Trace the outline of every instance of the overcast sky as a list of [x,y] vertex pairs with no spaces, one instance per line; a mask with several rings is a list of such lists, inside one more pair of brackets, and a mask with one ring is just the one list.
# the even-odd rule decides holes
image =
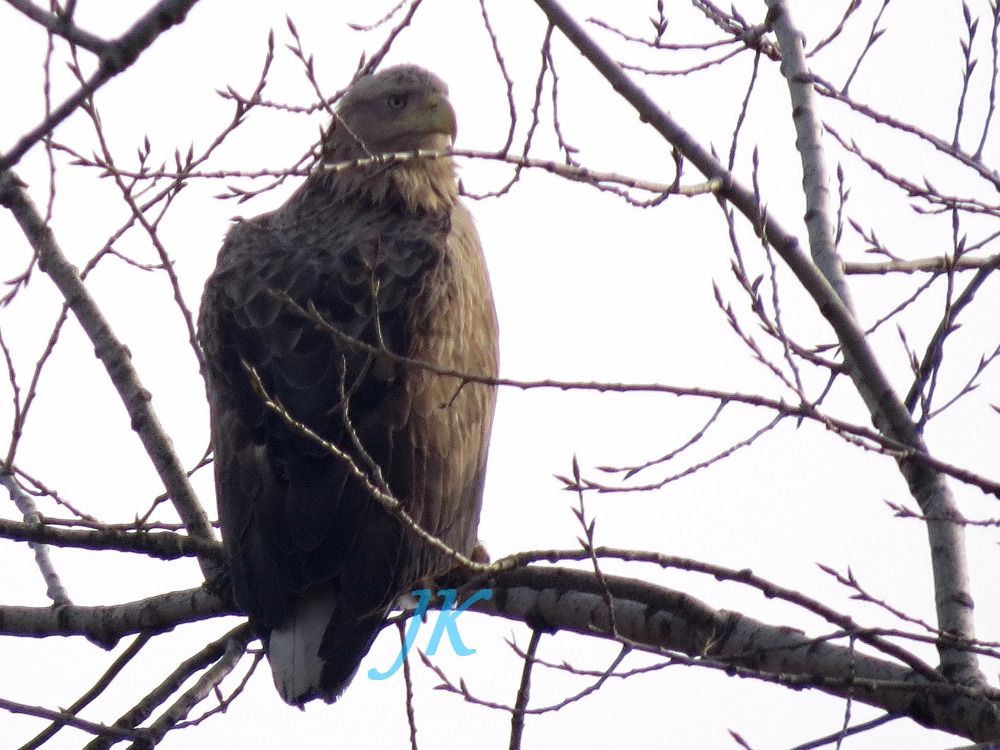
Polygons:
[[[545,173],[529,171],[507,196],[472,202],[492,275],[500,322],[503,377],[668,384],[789,396],[732,332],[713,296],[713,281],[756,336],[755,324],[729,268],[733,253],[719,207],[711,196],[678,197],[646,210]],[[934,621],[926,538],[920,523],[894,518],[885,500],[913,506],[892,460],[853,449],[813,424],[786,421],[745,451],[654,493],[587,495],[600,544],[653,550],[744,568],[844,609],[866,624],[891,623],[871,607],[857,606],[815,563],[852,571],[873,592],[914,617]],[[361,34],[347,25],[376,21],[393,3],[205,2],[96,97],[106,135],[120,164],[131,167],[146,135],[152,146],[151,164],[172,163],[174,150],[202,149],[232,117],[232,105],[217,90],[252,91],[273,29],[278,51],[265,96],[277,102],[309,106],[316,96],[291,52],[285,13],[293,19],[327,96],[346,86],[362,53],[377,50],[387,29]],[[553,475],[568,474],[575,454],[586,478],[617,482],[596,467],[638,465],[679,447],[711,416],[716,404],[661,395],[504,389],[500,391],[480,536],[494,558],[523,549],[573,548],[581,531],[571,511],[577,501]],[[838,730],[844,719],[844,702],[677,666],[607,684],[599,693],[557,712],[528,717],[524,747],[733,747],[730,728],[756,748],[784,748]],[[45,371],[16,462],[83,510],[109,522],[128,522],[163,491],[86,337],[71,321]],[[395,631],[386,631],[340,702],[299,712],[281,703],[263,666],[225,716],[170,734],[161,747],[404,747],[408,741],[401,678],[366,680],[368,667],[388,668],[398,647]],[[194,466],[208,445],[208,418],[203,386],[167,281],[109,257],[87,283],[125,344],[185,465]],[[861,67],[852,95],[950,140],[960,79],[960,8],[910,0],[890,5],[881,24],[890,29]],[[415,62],[447,80],[459,122],[457,147],[493,151],[506,140],[509,106],[477,2],[426,0],[412,28],[401,34],[385,63]],[[671,151],[555,31],[561,127],[586,166],[659,182],[673,180]],[[738,178],[749,186],[752,148],[759,147],[761,193],[769,211],[805,241],[801,179],[786,89],[775,64],[763,61],[736,159]],[[271,211],[299,184],[295,179],[244,204],[216,199],[230,181],[194,181],[180,194],[160,230],[192,311],[231,218]],[[54,708],[70,704],[93,683],[115,656],[78,639],[0,639],[0,697]],[[200,585],[194,561],[163,563],[132,555],[54,549],[53,557],[75,604],[107,604]],[[751,55],[688,77],[636,76],[696,139],[726,155],[751,70]],[[884,188],[859,161],[839,153],[852,191],[847,210],[903,258],[943,255],[952,247],[950,218],[918,220],[899,191]],[[52,226],[65,253],[79,266],[91,259],[128,215],[112,184],[61,156]],[[39,121],[45,35],[4,3],[0,9],[0,151]],[[460,619],[464,642],[478,653],[459,659],[443,644],[435,662],[484,700],[512,704],[522,668],[504,640],[527,646],[528,628],[477,614]],[[286,168],[310,148],[325,117],[256,110],[205,168],[249,171]],[[509,717],[430,689],[438,679],[414,658],[420,747],[506,748]],[[524,139],[538,71],[545,18],[528,0],[487,3],[520,110],[515,145]],[[936,456],[996,476],[996,419],[982,416],[999,383],[991,371],[978,392],[931,424],[927,438]],[[222,620],[180,627],[138,659],[85,717],[110,722],[183,659],[236,623]],[[829,626],[751,591],[682,573],[610,565],[606,568],[682,589],[717,606],[821,635]],[[27,289],[0,314],[3,335],[26,379],[47,340],[62,303],[48,278],[36,271]],[[944,193],[972,194],[983,189],[911,140],[898,145],[827,100],[820,111],[913,180],[932,173]],[[954,391],[968,377],[980,353],[995,347],[996,283],[948,352],[957,365],[943,373],[941,389]],[[1000,640],[1000,608],[988,581],[999,560],[993,532],[969,530],[980,638]],[[45,606],[45,588],[24,545],[1,543],[0,603]],[[839,40],[810,61],[824,78],[843,84],[882,4],[868,1]],[[780,270],[783,315],[790,332],[809,345],[832,341],[832,334],[788,273]],[[603,670],[618,651],[613,644],[563,634],[543,637],[540,658]],[[888,312],[925,278],[852,280],[859,316],[868,325]],[[955,740],[903,720],[845,743],[844,748],[942,748]],[[635,35],[647,34],[655,2],[567,2],[576,19],[597,16]],[[769,423],[773,414],[733,406],[688,462],[704,459]],[[120,34],[141,12],[138,2],[79,2],[77,22],[102,37]],[[669,2],[669,42],[709,42],[720,35],[689,3]],[[827,36],[846,2],[790,4],[808,44]],[[24,270],[31,252],[8,214],[0,215],[0,279]],[[706,57],[676,52],[644,54],[592,26],[618,58],[676,70]],[[924,346],[940,316],[941,289],[900,317],[916,347]],[[909,388],[906,353],[892,323],[873,338],[898,390]],[[507,167],[469,160],[460,163],[464,188],[475,195],[497,189],[511,173]],[[531,705],[548,705],[584,688],[588,679],[541,670]],[[38,204],[46,205],[48,166],[38,146],[16,167]],[[91,125],[80,111],[58,128],[56,139],[88,155],[96,146]],[[844,382],[826,401],[830,413],[868,425],[862,403]],[[43,727],[39,721],[0,712],[0,736],[26,740]],[[146,236],[133,230],[114,245],[140,264],[156,262]],[[560,160],[546,102],[532,155]],[[980,493],[955,485],[963,512],[974,518],[997,515]],[[979,77],[967,106],[969,121],[981,122],[988,85]],[[61,61],[54,66],[53,100],[61,102],[74,83]],[[849,260],[863,260],[864,241],[848,228],[840,249]],[[767,260],[743,226],[747,263],[766,274]],[[632,484],[656,482],[690,464],[678,463],[640,473]],[[193,475],[210,515],[215,513],[210,470]],[[80,747],[85,736],[67,729],[50,747]],[[764,2],[737,3],[745,18],[763,21]],[[9,424],[11,398],[0,381],[0,425]],[[822,373],[803,374],[814,397],[824,388]],[[652,656],[631,655],[624,668],[656,663]],[[984,162],[997,165],[996,138],[984,150]],[[855,722],[878,715],[871,709],[853,706]],[[986,235],[985,223],[969,223],[970,238]],[[67,512],[42,501],[44,514],[66,517]],[[4,497],[2,516],[19,517]],[[684,184],[703,179],[689,167]]]

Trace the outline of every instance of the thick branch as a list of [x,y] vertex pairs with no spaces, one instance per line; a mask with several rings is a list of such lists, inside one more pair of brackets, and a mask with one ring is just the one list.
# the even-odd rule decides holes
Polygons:
[[142,631],[161,632],[172,628],[179,624],[207,619],[215,616],[239,613],[228,608],[219,596],[206,588],[177,591],[119,605],[43,607],[0,606],[0,635],[38,637],[79,635],[106,646],[111,646],[121,637]]
[[492,599],[476,601],[472,609],[524,622],[534,628],[571,631],[586,635],[613,638],[605,592],[613,595],[615,628],[618,640],[648,651],[685,654],[695,664],[718,668],[743,676],[755,677],[796,688],[813,688],[838,697],[848,697],[898,715],[905,715],[923,725],[950,731],[976,741],[1000,740],[1000,702],[991,691],[973,690],[942,681],[930,681],[904,666],[786,628],[772,626],[731,611],[715,610],[689,595],[630,578],[604,575],[604,589],[592,572],[552,567],[531,566],[502,573],[482,585],[493,587]]
[[[974,740],[1000,740],[1000,701],[993,690],[954,685],[928,671],[831,643],[828,638],[813,638],[790,628],[772,626],[732,611],[716,610],[687,594],[635,579],[603,574],[600,581],[593,571],[544,566],[526,566],[486,574],[457,570],[448,575],[448,586],[467,581],[473,588],[492,587],[494,596],[473,606],[479,611],[521,621],[533,628],[574,631],[586,635],[615,639],[634,647],[669,655],[685,654],[691,662],[796,688],[814,688],[838,697],[849,697],[892,713],[906,715],[924,725],[951,731]],[[0,607],[0,634],[36,636],[81,635],[108,644],[127,634],[166,630],[179,624],[227,614],[239,615],[208,590],[202,587],[115,606],[46,608]],[[837,631],[838,638],[866,638],[864,630]],[[608,616],[608,595],[614,607],[614,629]]]
[[[814,87],[806,64],[799,33],[792,23],[785,0],[767,0],[769,18],[777,36],[782,56],[781,70],[788,82],[791,95],[793,116],[798,136],[796,143],[803,163],[803,185],[807,202],[806,218],[813,259],[850,309],[851,305],[833,238],[834,221],[828,203],[828,188],[820,135],[819,119],[815,111]],[[926,464],[904,460],[900,465],[911,492],[925,513],[933,506],[940,515],[933,516],[941,520],[926,523],[935,587],[938,620],[941,630],[973,640],[975,632],[967,566],[965,529],[949,488],[941,475]],[[956,680],[973,682],[982,679],[975,654],[943,644],[939,647],[943,670]],[[905,441],[911,448],[926,451],[906,403],[893,390],[886,390],[880,400],[885,409],[895,414],[907,433],[912,431],[913,439]],[[853,364],[859,352],[845,351],[848,361]],[[853,377],[859,391],[868,383]],[[873,417],[879,425],[880,411],[872,411]]]
[[812,258],[820,270],[837,292],[847,308],[853,312],[853,306],[834,242],[835,235],[829,198],[829,181],[826,168],[825,155],[820,142],[821,126],[816,112],[814,87],[808,77],[801,37],[791,23],[785,3],[781,0],[766,0],[769,9],[768,18],[777,38],[781,55],[781,71],[787,81],[791,100],[793,120],[797,133],[796,147],[799,152],[803,170],[803,189],[806,201],[806,221]]
[[[916,425],[882,370],[862,328],[818,267],[801,250],[798,239],[761,208],[753,192],[740,185],[726,168],[661,109],[555,0],[534,0],[553,24],[559,28],[627,102],[709,180],[720,180],[719,198],[730,202],[777,251],[812,298],[839,338],[853,381],[879,430],[913,450],[913,454],[900,458],[901,471],[914,498],[928,517],[942,520],[928,522],[939,628],[962,639],[974,639],[973,607],[964,555],[965,541],[961,518],[942,475],[916,455],[927,451]],[[982,680],[973,654],[946,646],[941,650],[942,664],[948,675],[962,681],[974,682]]]
[[32,20],[43,26],[49,31],[76,45],[84,48],[99,55],[105,52],[110,45],[107,41],[76,26],[71,20],[49,12],[35,5],[29,0],[5,0],[11,5]]
[[[0,172],[0,204],[10,209],[39,259],[39,267],[49,275],[60,291],[95,347],[95,353],[105,367],[129,414],[133,429],[137,432],[181,519],[192,536],[212,540],[214,535],[211,526],[169,438],[152,407],[150,394],[143,386],[132,364],[129,351],[117,338],[73,265],[66,259],[53,234],[14,172]],[[215,562],[207,558],[200,558],[202,568],[208,578],[215,572]]]

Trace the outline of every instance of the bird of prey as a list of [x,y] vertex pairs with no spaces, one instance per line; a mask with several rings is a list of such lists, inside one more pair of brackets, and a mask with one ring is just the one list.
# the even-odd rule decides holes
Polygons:
[[480,241],[469,211],[460,199],[451,157],[372,160],[379,155],[449,148],[456,134],[455,116],[444,81],[422,68],[406,64],[356,79],[340,100],[322,144],[322,162],[279,209],[232,225],[204,291],[198,329],[206,361],[219,515],[234,596],[263,640],[279,693],[286,702],[299,706],[315,698],[334,702],[351,679],[397,598],[454,566],[454,559],[405,526],[376,496],[373,487],[386,490],[421,528],[466,557],[475,549],[494,404],[498,353],[495,309]]

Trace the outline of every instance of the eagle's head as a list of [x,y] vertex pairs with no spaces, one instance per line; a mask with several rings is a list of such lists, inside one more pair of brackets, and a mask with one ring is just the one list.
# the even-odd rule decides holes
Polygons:
[[455,113],[448,99],[448,86],[436,75],[418,66],[404,65],[390,68],[373,75],[362,77],[351,86],[342,98],[337,108],[335,128],[340,127],[355,144],[370,155],[426,149],[438,150],[450,146],[457,132]]
[[331,166],[381,155],[426,150],[439,152],[452,146],[457,130],[455,113],[448,99],[448,86],[436,75],[416,65],[400,65],[360,78],[351,85],[340,100],[323,144],[323,162],[335,172],[334,182],[353,191],[363,192],[377,202],[400,197],[408,209],[437,211],[449,209],[458,194],[451,157],[401,159],[388,164],[378,164],[344,169]]

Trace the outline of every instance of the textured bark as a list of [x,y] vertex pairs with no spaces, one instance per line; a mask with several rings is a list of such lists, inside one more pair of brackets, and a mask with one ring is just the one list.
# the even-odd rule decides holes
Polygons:
[[[807,207],[805,218],[813,260],[850,310],[852,306],[834,242],[834,217],[829,205],[829,191],[814,92],[799,33],[792,23],[785,0],[767,0],[770,22],[778,39],[782,57],[781,70],[788,82],[797,137],[796,145],[801,157],[803,169],[803,186]],[[917,460],[904,457],[899,466],[910,491],[924,514],[934,580],[935,600],[939,630],[964,640],[976,639],[967,561],[965,528],[950,489],[941,474]],[[885,383],[864,379],[856,357],[864,355],[875,368],[874,352],[860,352],[845,346],[845,356],[855,383],[879,429],[911,449],[926,453],[927,449],[911,416],[896,392]],[[985,683],[974,652],[952,647],[954,640],[941,641],[939,648],[943,673],[962,684]]]
[[[929,453],[911,416],[879,364],[864,331],[835,288],[840,274],[835,272],[831,281],[801,249],[799,240],[762,209],[754,193],[741,186],[724,166],[652,100],[555,0],[535,0],[551,22],[562,31],[627,102],[706,177],[719,181],[718,195],[750,220],[759,235],[766,238],[800,281],[838,337],[853,382],[879,430],[904,448],[900,462],[901,472],[925,516],[930,518],[927,524],[935,586],[939,630],[961,640],[974,638],[973,609],[965,557],[965,533],[950,490],[937,470],[920,456]],[[973,653],[943,643],[940,650],[943,671],[951,678],[962,684],[985,683]],[[817,147],[807,148],[810,177],[816,178]],[[825,240],[828,249],[818,252],[824,265],[832,265],[831,244]],[[802,134],[815,134],[815,127],[803,122]],[[783,15],[775,10],[771,15],[775,22]],[[826,237],[828,229],[817,232],[819,239]],[[796,87],[801,81],[789,70]]]
[[[129,350],[116,336],[80,277],[77,268],[70,263],[21,182],[13,172],[3,170],[0,174],[0,205],[9,208],[38,257],[40,267],[54,282],[94,346],[96,355],[106,369],[128,412],[132,424],[163,483],[177,512],[191,535],[205,539],[214,539],[213,530],[168,436],[152,407],[150,394],[143,386],[132,364]],[[208,578],[219,570],[212,560],[203,557],[199,562]]]
[[123,636],[146,630],[158,632],[169,630],[181,623],[202,620],[226,614],[239,614],[208,588],[198,588],[155,596],[119,605],[44,607],[0,606],[0,635],[13,635],[34,637],[82,635],[100,645],[110,648]]
[[535,628],[611,638],[640,649],[681,658],[683,662],[721,669],[733,675],[755,678],[798,689],[813,688],[837,697],[848,697],[894,714],[905,715],[923,725],[949,731],[976,741],[1000,740],[1000,700],[993,689],[967,689],[944,679],[932,680],[903,665],[785,627],[775,627],[732,611],[716,610],[690,595],[632,579],[605,575],[604,579],[614,602],[615,634],[611,630],[606,595],[593,572],[547,567],[530,566],[506,572],[481,585],[494,587],[492,599],[478,601],[472,609],[522,621]]

